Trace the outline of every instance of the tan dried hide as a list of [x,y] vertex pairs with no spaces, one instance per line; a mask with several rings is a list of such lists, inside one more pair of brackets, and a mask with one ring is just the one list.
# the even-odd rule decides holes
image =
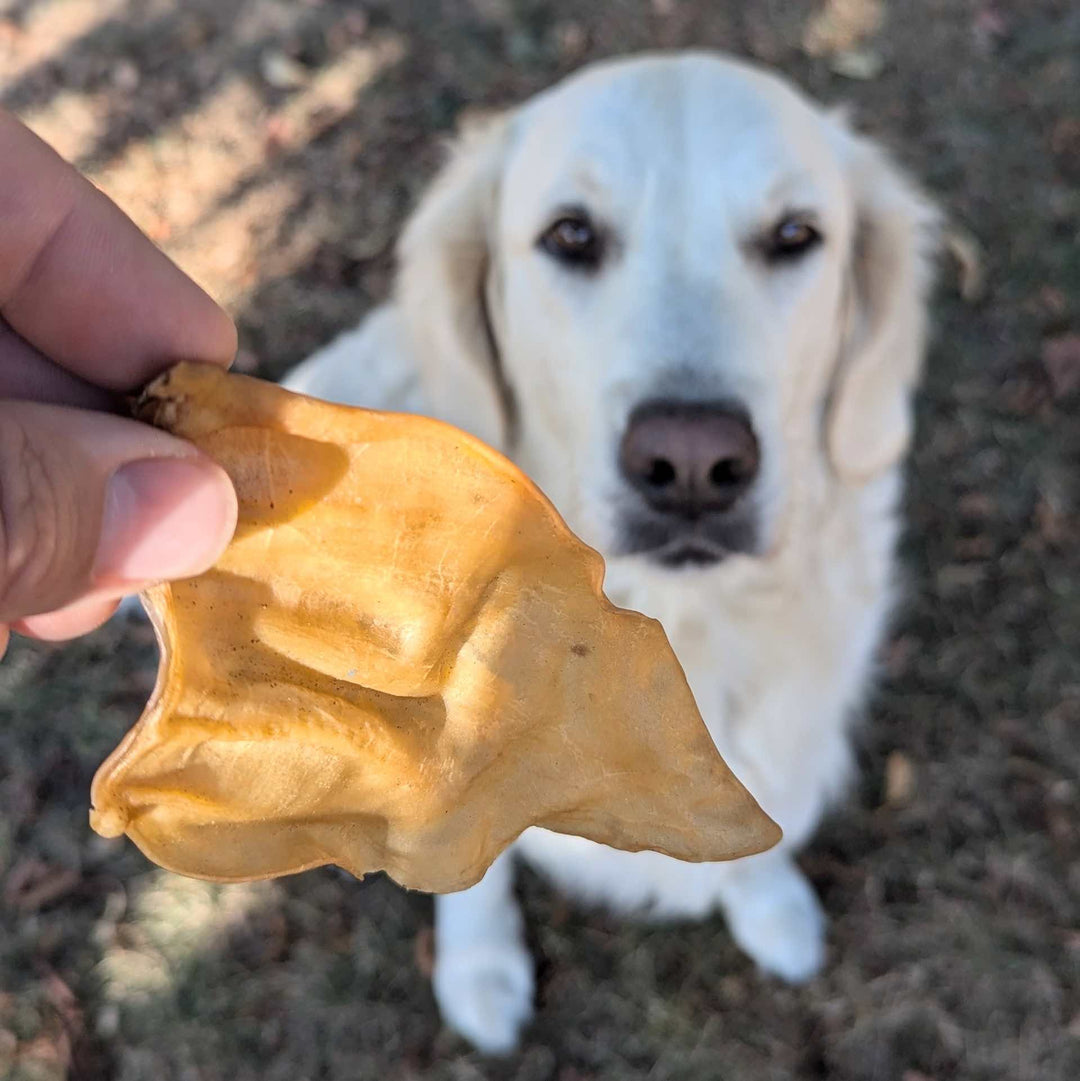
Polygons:
[[533,824],[630,850],[654,849],[687,861],[724,860],[764,850],[776,842],[780,832],[725,765],[713,745],[676,659],[658,622],[612,606],[601,592],[603,560],[574,536],[535,486],[508,461],[468,435],[434,420],[342,407],[298,396],[275,385],[199,365],[180,365],[150,385],[140,405],[140,416],[196,444],[232,476],[241,509],[235,538],[215,568],[197,578],[153,587],[143,595],[160,639],[162,657],[156,689],[143,717],[96,774],[92,791],[94,829],[108,837],[126,833],[156,864],[185,874],[224,881],[278,876],[333,862],[359,876],[382,868],[404,886],[440,893],[469,887],[523,830]]

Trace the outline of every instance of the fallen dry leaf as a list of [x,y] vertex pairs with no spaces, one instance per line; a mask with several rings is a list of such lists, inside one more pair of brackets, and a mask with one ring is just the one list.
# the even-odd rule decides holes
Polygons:
[[1075,843],[1080,827],[1077,814],[1077,792],[1074,782],[1064,779],[1059,779],[1052,784],[1044,797],[1047,830],[1051,838],[1059,845],[1070,846]]
[[914,796],[916,785],[916,777],[914,767],[909,757],[899,750],[894,750],[887,756],[885,767],[884,804],[891,808],[898,808],[909,804]]
[[565,61],[571,62],[580,59],[587,50],[589,41],[586,29],[580,22],[570,20],[559,24],[555,27],[555,38],[560,56]]
[[860,81],[870,81],[880,76],[885,66],[884,57],[875,49],[858,49],[840,52],[833,55],[829,63],[830,71],[849,79]]
[[803,37],[803,48],[808,55],[815,57],[833,56],[859,49],[880,30],[885,18],[885,0],[826,0],[824,8],[808,20]]
[[907,672],[912,661],[917,655],[920,643],[916,638],[910,635],[903,635],[889,642],[884,646],[881,652],[881,662],[890,679],[897,679]]
[[263,54],[260,59],[260,72],[263,78],[272,88],[285,90],[297,89],[306,85],[310,79],[310,72],[303,65],[280,51],[273,50]]
[[505,23],[513,19],[513,11],[510,0],[469,0],[470,5],[478,16],[487,21],[499,23]]
[[54,866],[35,859],[26,859],[17,864],[8,875],[4,888],[4,901],[6,905],[22,912],[34,912],[64,897],[77,887],[81,881],[81,875],[77,870]]
[[51,1035],[41,1035],[25,1043],[20,1046],[14,1076],[34,1078],[62,1077],[67,1078],[71,1076],[72,1055],[71,1040],[64,1031]]
[[1066,500],[1056,493],[1041,495],[1035,504],[1034,517],[1039,537],[1050,545],[1063,546],[1076,538],[1076,534],[1070,517]]
[[1052,152],[1056,155],[1061,155],[1080,152],[1080,116],[1068,116],[1060,119],[1052,126],[1050,137],[1050,144]]
[[129,58],[124,58],[114,65],[110,74],[110,80],[113,86],[118,90],[125,93],[131,93],[136,90],[141,80],[141,75],[137,66]]
[[989,519],[995,517],[999,511],[998,503],[987,493],[978,491],[965,492],[957,501],[956,506],[957,511],[961,517],[979,520]]
[[1009,21],[1001,10],[995,4],[987,4],[980,7],[973,16],[971,26],[977,44],[984,52],[988,52],[1009,37],[1011,29]]
[[1043,285],[1037,295],[1038,304],[1046,315],[1053,317],[1061,317],[1068,308],[1068,299],[1064,291],[1054,285]]
[[46,998],[55,1011],[70,1036],[75,1037],[81,1032],[83,1025],[83,1016],[77,998],[68,984],[53,970],[46,971],[43,982]]
[[953,548],[954,553],[960,561],[984,560],[989,559],[998,553],[998,541],[995,535],[987,534],[977,534],[970,536],[956,538]]
[[1066,116],[1057,121],[1051,130],[1050,145],[1058,169],[1065,178],[1074,182],[1080,180],[1080,116]]
[[1049,380],[1052,395],[1057,400],[1064,399],[1080,388],[1080,333],[1067,333],[1048,338],[1042,343],[1041,360]]
[[23,893],[16,902],[16,907],[25,912],[36,911],[60,900],[75,890],[81,882],[81,874],[73,869],[52,869],[49,874]]
[[3,1071],[3,1076],[9,1076],[13,1068],[18,1047],[18,1039],[15,1033],[6,1028],[0,1027],[0,1071]]
[[470,436],[433,420],[348,408],[301,397],[273,384],[199,365],[180,365],[155,382],[144,397],[139,415],[193,442],[231,474],[241,508],[235,539],[215,568],[198,578],[154,587],[143,596],[162,644],[156,692],[142,717],[94,779],[92,826],[106,837],[125,833],[160,866],[198,877],[232,881],[277,876],[332,862],[359,875],[382,868],[403,885],[439,893],[477,882],[497,854],[530,824],[581,835],[621,849],[654,849],[685,860],[726,860],[771,847],[780,832],[719,758],[659,623],[613,607],[601,593],[603,561],[572,534],[543,496],[512,464]]
[[6,877],[4,885],[3,898],[5,905],[14,906],[17,902],[18,897],[48,870],[48,865],[42,861],[32,857],[27,857],[18,861],[10,871]]
[[433,974],[435,965],[435,942],[434,929],[430,926],[425,926],[418,931],[414,941],[414,961],[418,971],[424,979],[430,980]]
[[968,563],[958,564],[954,563],[944,565],[937,571],[935,578],[938,591],[944,596],[948,596],[967,591],[980,585],[986,578],[988,571],[987,563]]
[[958,227],[954,226],[945,230],[943,239],[946,250],[957,265],[958,290],[962,299],[969,303],[974,303],[983,297],[985,289],[985,275],[980,246],[974,235]]

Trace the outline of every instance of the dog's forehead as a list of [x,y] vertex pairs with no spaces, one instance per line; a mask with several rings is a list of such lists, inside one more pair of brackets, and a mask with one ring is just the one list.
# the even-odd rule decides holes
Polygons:
[[837,168],[829,141],[820,137],[824,122],[820,110],[779,79],[743,64],[712,57],[691,56],[678,58],[653,58],[599,66],[563,83],[526,106],[518,116],[516,145],[510,182],[526,183],[532,191],[578,186],[586,197],[590,190],[611,192],[646,182],[672,192],[695,182],[730,186],[736,194],[742,186],[795,185],[827,187]]

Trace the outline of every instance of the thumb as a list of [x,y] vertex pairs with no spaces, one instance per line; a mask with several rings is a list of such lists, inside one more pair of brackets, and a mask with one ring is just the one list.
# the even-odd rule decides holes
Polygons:
[[20,401],[0,401],[0,626],[89,599],[105,600],[133,592],[152,581],[193,576],[210,567],[228,544],[236,524],[236,496],[225,472],[187,443],[138,422],[106,414]]

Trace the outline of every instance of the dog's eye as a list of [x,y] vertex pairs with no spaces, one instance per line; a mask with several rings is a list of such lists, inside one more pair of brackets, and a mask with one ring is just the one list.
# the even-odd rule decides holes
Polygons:
[[601,261],[603,244],[599,231],[584,212],[567,213],[555,221],[540,237],[538,243],[542,250],[566,265],[586,269],[595,269]]
[[803,217],[792,215],[781,220],[766,239],[766,256],[770,261],[777,262],[793,259],[803,255],[821,243],[822,237],[817,228]]

